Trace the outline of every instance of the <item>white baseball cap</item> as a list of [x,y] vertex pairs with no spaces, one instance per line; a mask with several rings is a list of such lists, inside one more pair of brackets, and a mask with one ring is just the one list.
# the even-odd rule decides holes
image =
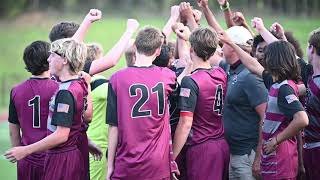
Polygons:
[[251,34],[247,29],[242,26],[233,26],[226,30],[226,32],[233,42],[238,45],[245,46],[252,46],[253,40],[253,38]]

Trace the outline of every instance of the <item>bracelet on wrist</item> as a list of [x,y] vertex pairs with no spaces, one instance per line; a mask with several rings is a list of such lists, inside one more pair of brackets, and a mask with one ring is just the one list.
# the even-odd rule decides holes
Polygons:
[[224,11],[228,10],[230,7],[230,5],[228,1],[227,0],[225,4],[220,6],[220,9]]

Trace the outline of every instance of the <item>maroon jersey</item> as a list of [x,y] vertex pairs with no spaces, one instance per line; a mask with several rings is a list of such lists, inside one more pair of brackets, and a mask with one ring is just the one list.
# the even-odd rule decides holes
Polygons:
[[176,83],[176,74],[167,68],[152,66],[149,67],[129,67],[112,75],[110,80],[108,92],[107,115],[107,123],[113,126],[118,126],[119,137],[115,160],[115,165],[114,172],[112,176],[113,179],[155,179],[170,178],[170,172],[169,143],[170,138],[169,125],[169,117],[168,96],[172,93]]
[[[46,137],[47,119],[49,111],[49,107],[48,107],[50,99],[58,88],[58,84],[54,81],[47,78],[37,78],[33,77],[16,86],[12,89],[11,93],[9,111],[9,122],[20,125],[22,133],[22,137],[21,142],[24,146],[34,143]],[[31,163],[36,165],[43,166],[44,163],[45,153],[35,153],[26,157],[25,160]]]
[[193,145],[201,143],[206,141],[210,139],[218,139],[224,137],[224,130],[222,120],[222,113],[223,103],[226,92],[227,77],[223,69],[219,67],[215,67],[211,69],[198,69],[189,76],[184,77],[181,84],[179,108],[181,109],[181,112],[193,112],[193,118],[194,118],[190,134],[189,133],[188,145]]
[[59,88],[55,94],[52,98],[50,102],[49,109],[50,110],[48,118],[48,134],[52,133],[56,130],[57,126],[61,126],[70,128],[69,138],[66,142],[55,147],[50,150],[57,150],[62,149],[66,147],[72,147],[77,146],[79,137],[80,137],[82,128],[81,128],[83,120],[83,114],[85,106],[85,100],[88,93],[87,90],[87,86],[83,79],[73,79],[68,81],[62,82],[59,84]]

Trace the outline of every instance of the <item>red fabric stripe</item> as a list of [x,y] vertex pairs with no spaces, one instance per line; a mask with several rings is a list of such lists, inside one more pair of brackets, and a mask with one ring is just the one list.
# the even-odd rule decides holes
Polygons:
[[181,111],[180,114],[181,117],[185,117],[185,116],[189,117],[193,117],[193,112],[185,111]]

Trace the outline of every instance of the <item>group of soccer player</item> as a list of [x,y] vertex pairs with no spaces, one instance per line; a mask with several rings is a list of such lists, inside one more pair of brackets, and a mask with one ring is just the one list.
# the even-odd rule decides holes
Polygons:
[[[5,153],[5,157],[12,162],[17,162],[17,171],[18,179],[38,180],[65,179],[95,179],[99,180],[110,179],[176,179],[207,180],[238,179],[242,180],[259,179],[269,180],[278,179],[320,179],[320,167],[317,162],[320,151],[320,29],[312,31],[309,36],[307,50],[308,64],[302,59],[303,55],[299,45],[291,33],[285,32],[283,27],[278,23],[273,24],[270,31],[265,27],[261,18],[254,18],[251,25],[259,35],[255,35],[240,12],[232,13],[228,0],[217,0],[224,14],[228,29],[223,30],[208,5],[208,0],[197,0],[200,11],[195,9],[187,2],[171,7],[171,15],[162,31],[150,26],[140,29],[132,42],[132,38],[139,26],[138,20],[128,19],[127,28],[117,43],[104,56],[102,47],[97,43],[84,44],[83,40],[92,23],[102,18],[102,12],[92,8],[81,24],[62,22],[54,26],[49,35],[51,43],[43,41],[34,41],[24,49],[23,59],[27,70],[32,76],[12,89],[10,96],[9,115],[9,126],[12,148]],[[127,67],[116,72],[108,79],[98,74],[115,66],[125,53]],[[209,28],[200,27],[202,12],[209,24]],[[176,36],[175,41],[169,41],[173,32]]]

